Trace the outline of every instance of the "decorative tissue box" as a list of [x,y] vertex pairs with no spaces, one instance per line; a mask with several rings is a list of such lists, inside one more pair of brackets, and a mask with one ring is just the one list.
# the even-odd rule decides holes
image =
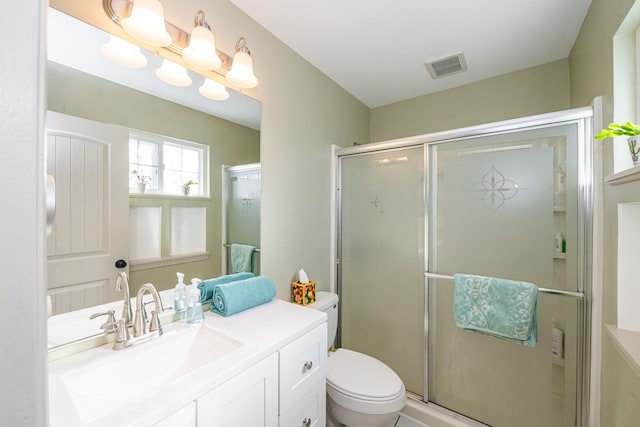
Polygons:
[[303,306],[311,303],[315,302],[316,298],[316,285],[315,281],[311,281],[307,283],[292,282],[291,286],[292,288],[292,296],[291,294],[292,301]]

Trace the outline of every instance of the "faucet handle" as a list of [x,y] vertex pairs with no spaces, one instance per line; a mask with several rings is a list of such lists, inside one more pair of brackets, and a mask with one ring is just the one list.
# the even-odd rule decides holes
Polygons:
[[100,329],[104,329],[106,334],[107,333],[113,332],[117,330],[115,318],[115,310],[111,309],[103,313],[95,313],[90,316],[90,320],[94,319],[101,316],[107,316],[106,322],[100,326]]
[[162,335],[163,331],[161,326],[159,316],[158,318],[158,313],[154,310],[152,310],[152,314],[150,323],[149,328],[149,332],[151,332],[158,331],[158,335]]
[[116,328],[117,334],[116,339],[114,342],[113,350],[121,350],[125,348],[128,341],[129,341],[130,337],[126,322],[123,318],[114,323]]

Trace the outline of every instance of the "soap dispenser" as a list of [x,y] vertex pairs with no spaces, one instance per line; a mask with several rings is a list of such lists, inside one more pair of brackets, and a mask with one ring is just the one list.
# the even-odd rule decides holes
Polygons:
[[184,279],[184,273],[177,272],[178,283],[176,285],[174,291],[174,299],[173,308],[176,313],[180,313],[186,310],[187,304],[187,299],[186,286],[183,281]]
[[188,290],[187,308],[185,321],[188,323],[196,323],[200,322],[204,319],[204,315],[200,298],[200,290],[198,289],[196,284],[192,284]]

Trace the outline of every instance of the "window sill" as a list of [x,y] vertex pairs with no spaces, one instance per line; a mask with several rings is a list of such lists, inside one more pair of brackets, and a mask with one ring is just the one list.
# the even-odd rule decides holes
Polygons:
[[161,267],[169,266],[183,263],[207,260],[210,256],[210,252],[190,254],[166,257],[141,260],[130,260],[130,271],[138,271]]
[[605,178],[605,182],[606,182],[610,185],[614,186],[626,183],[635,181],[640,180],[640,165],[635,166],[635,167],[616,173]]
[[618,329],[616,326],[607,324],[606,329],[618,351],[637,376],[640,377],[640,332],[636,332]]
[[206,201],[212,200],[211,196],[190,195],[188,196],[172,194],[154,193],[129,193],[129,198],[154,199],[164,199],[183,200]]

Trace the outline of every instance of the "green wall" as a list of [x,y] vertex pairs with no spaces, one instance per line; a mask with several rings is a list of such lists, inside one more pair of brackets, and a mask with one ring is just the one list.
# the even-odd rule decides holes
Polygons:
[[[604,123],[611,122],[613,115],[613,37],[635,0],[593,0],[589,11],[570,56],[571,106],[583,105],[601,94],[605,99]],[[640,425],[640,379],[622,359],[607,334],[603,332],[602,342],[601,405],[601,426],[629,427]],[[640,181],[614,186],[604,183],[603,188],[604,253],[603,278],[603,323],[616,325],[617,320],[617,204],[621,202],[640,201]],[[603,165],[604,177],[613,173],[613,159],[610,139],[603,143]]]
[[210,146],[210,199],[199,199],[140,197],[130,196],[130,206],[158,206],[162,207],[163,227],[162,256],[169,256],[169,245],[171,208],[179,206],[207,208],[207,250],[212,254],[206,260],[132,271],[130,277],[132,292],[145,282],[152,282],[159,290],[174,286],[176,282],[176,271],[184,272],[187,284],[192,277],[209,278],[221,275],[221,223],[223,210],[221,193],[222,165],[234,165],[260,162],[260,132],[180,105],[157,98],[69,68],[49,61],[47,68],[47,83],[48,109],[92,120],[204,144]]
[[382,141],[402,137],[419,135],[437,131],[452,129],[567,109],[569,105],[569,64],[566,59],[518,71],[459,87],[377,108],[371,111],[371,141]]

